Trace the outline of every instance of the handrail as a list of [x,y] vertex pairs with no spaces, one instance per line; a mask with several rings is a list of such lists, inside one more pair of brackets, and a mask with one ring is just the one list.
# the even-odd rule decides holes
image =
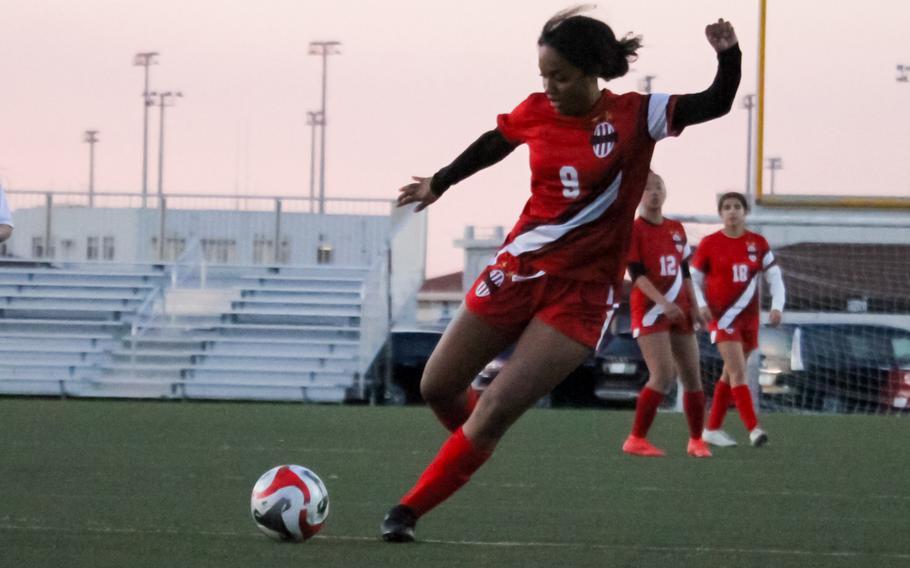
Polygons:
[[[391,326],[391,314],[389,270],[389,260],[390,248],[387,244],[381,254],[376,257],[371,265],[367,274],[361,285],[361,325],[359,360],[359,394],[361,398],[365,397],[367,372],[388,339]],[[364,330],[372,330],[374,333],[363,333]],[[370,325],[364,325],[368,320]]]
[[[190,281],[194,274],[194,269],[198,266],[199,277],[204,280],[204,276],[205,256],[201,241],[198,237],[194,236],[190,238],[190,243],[176,260],[173,265],[169,266],[166,272],[169,276],[169,280],[171,284],[171,288],[179,288],[185,283]],[[188,265],[189,269],[185,272],[180,269],[184,265]]]
[[130,349],[131,351],[131,366],[135,371],[137,344],[137,339],[143,336],[150,327],[153,322],[156,321],[160,313],[156,308],[159,302],[163,303],[164,297],[163,286],[159,285],[152,289],[146,296],[144,300],[136,310],[136,314],[131,325],[130,335],[131,341]]
[[[163,313],[165,293],[165,285],[159,285],[151,290],[137,309],[130,329],[131,345],[131,362],[134,369],[135,367],[137,346],[137,339],[143,336],[159,318]],[[202,257],[201,267],[204,262],[204,257],[201,253],[201,244],[199,238],[193,237],[189,245],[172,265],[168,266],[164,273],[164,282],[170,282],[170,287],[175,288],[189,279],[186,275],[181,278],[180,266],[189,261],[195,262],[195,257]],[[160,301],[161,309],[157,309]],[[188,272],[192,276],[192,269]]]
[[[204,198],[238,200],[272,200],[279,199],[284,200],[309,202],[310,198],[297,195],[250,195],[228,194],[188,193],[174,194],[170,193],[165,195],[168,199],[175,198]],[[69,196],[88,196],[88,192],[72,191],[17,189],[18,190],[5,189],[6,195],[45,195],[49,193],[56,195]],[[381,203],[391,205],[397,202],[393,199],[381,198],[347,197],[326,197],[326,201],[349,202]],[[126,192],[95,192],[93,197],[127,197],[141,199],[143,194]],[[149,199],[156,199],[156,196],[148,196]]]

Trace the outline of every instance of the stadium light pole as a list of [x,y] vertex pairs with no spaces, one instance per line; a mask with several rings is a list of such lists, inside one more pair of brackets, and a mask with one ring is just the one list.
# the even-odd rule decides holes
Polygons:
[[320,173],[319,196],[319,213],[324,214],[325,188],[325,151],[327,119],[326,108],[327,76],[327,60],[329,55],[340,54],[338,47],[342,43],[338,41],[312,41],[309,45],[309,55],[318,55],[322,57],[322,101],[320,113],[321,118],[320,125]]
[[747,151],[746,174],[745,193],[750,206],[754,204],[753,179],[752,173],[753,155],[752,147],[753,129],[753,110],[756,105],[756,94],[746,94],[743,99],[743,106],[747,111]]
[[314,208],[315,198],[315,164],[316,142],[316,127],[322,125],[322,114],[318,111],[307,111],[307,120],[306,124],[310,126],[311,134],[310,172],[310,189],[309,193],[310,211],[312,212]]
[[143,114],[143,146],[142,169],[142,207],[146,208],[148,190],[147,186],[148,154],[148,108],[153,104],[150,96],[149,87],[149,66],[158,63],[154,58],[158,56],[158,52],[140,52],[134,55],[134,66],[144,66]]
[[94,208],[94,146],[98,141],[97,135],[99,131],[97,130],[85,130],[83,137],[83,142],[89,144],[89,182],[88,186],[89,198],[89,207]]
[[175,105],[174,98],[183,96],[181,91],[169,91],[160,93],[152,92],[149,96],[158,98],[160,128],[159,135],[158,179],[157,191],[159,200],[163,197],[163,174],[164,152],[164,143],[165,107]]
[[775,194],[775,174],[777,170],[783,169],[782,158],[778,157],[769,157],[767,161],[767,168],[771,171],[770,184],[770,194],[773,195]]

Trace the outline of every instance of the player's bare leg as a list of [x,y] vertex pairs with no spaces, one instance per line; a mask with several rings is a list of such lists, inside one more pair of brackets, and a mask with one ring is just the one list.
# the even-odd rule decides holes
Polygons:
[[[731,400],[731,386],[729,368],[725,359],[724,365],[721,376],[715,384],[714,393],[708,418],[702,437],[705,442],[711,445],[719,447],[727,447],[736,446],[737,442],[721,428]],[[725,341],[717,344],[718,351]]]
[[476,446],[490,452],[508,429],[523,413],[562,381],[590,355],[591,349],[535,318],[526,328],[519,339],[514,352],[508,361],[484,393],[471,416],[464,425],[464,433]]
[[725,371],[729,378],[731,395],[739,412],[741,420],[750,434],[750,441],[754,447],[762,447],[768,440],[768,435],[758,425],[752,398],[746,379],[746,361],[748,354],[743,352],[743,345],[735,340],[718,343],[718,349],[725,362]]
[[487,389],[463,427],[457,429],[445,443],[415,485],[386,516],[381,527],[383,539],[393,542],[410,542],[414,540],[417,519],[457,491],[488,458],[499,440],[520,415],[560,382],[590,354],[590,349],[537,320],[533,320],[522,334],[510,359]]
[[670,342],[683,390],[683,405],[690,433],[690,437],[687,447],[687,453],[694,457],[710,457],[711,453],[702,437],[704,418],[705,399],[702,386],[698,347],[694,333],[688,334],[671,334]]
[[421,394],[423,398],[447,429],[454,431],[466,421],[473,405],[469,397],[469,385],[485,365],[505,349],[515,340],[516,336],[490,325],[463,307],[448,327],[428,360],[420,384]]
[[625,441],[622,448],[625,453],[646,457],[661,457],[665,455],[664,451],[654,446],[647,439],[647,434],[656,415],[659,404],[676,374],[669,331],[663,331],[638,337],[637,341],[649,371],[649,380],[639,395],[636,405],[636,411],[632,431]]

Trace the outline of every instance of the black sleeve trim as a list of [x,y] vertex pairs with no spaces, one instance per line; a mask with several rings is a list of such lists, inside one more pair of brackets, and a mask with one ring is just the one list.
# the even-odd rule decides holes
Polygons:
[[682,264],[682,270],[683,278],[691,278],[691,274],[689,266],[688,261],[683,261]]
[[680,131],[687,126],[704,122],[727,114],[732,107],[741,77],[741,62],[742,54],[738,44],[718,53],[718,68],[713,82],[708,89],[699,93],[680,95],[677,99],[672,119],[672,130]]
[[479,171],[500,161],[510,154],[518,146],[505,138],[497,128],[483,134],[450,164],[436,172],[432,179],[430,186],[431,190],[435,195],[440,196],[450,187]]
[[647,272],[645,267],[643,263],[639,262],[634,262],[628,264],[628,269],[631,279],[633,283],[641,276],[646,276]]

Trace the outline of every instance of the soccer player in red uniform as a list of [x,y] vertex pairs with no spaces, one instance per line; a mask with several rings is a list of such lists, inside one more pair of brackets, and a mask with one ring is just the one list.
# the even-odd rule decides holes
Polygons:
[[[545,92],[533,93],[510,113],[499,115],[496,128],[487,132],[431,178],[419,177],[399,190],[398,206],[415,203],[417,212],[435,202],[449,187],[508,156],[520,143],[530,146],[531,196],[501,248],[467,293],[464,307],[449,326],[427,363],[421,382],[421,394],[446,428],[453,432],[415,484],[386,515],[380,528],[385,541],[413,542],[416,520],[462,487],[491,454],[500,439],[521,414],[566,377],[605,336],[625,268],[635,210],[639,204],[656,142],[687,127],[728,113],[741,76],[741,55],[733,27],[722,19],[706,27],[707,40],[718,54],[718,71],[710,88],[699,93],[678,96],[630,93],[618,95],[599,87],[598,80],[624,76],[641,43],[638,37],[617,38],[607,24],[572,10],[559,13],[546,23],[538,40],[538,62]],[[516,348],[507,363],[479,400],[470,389],[470,383],[486,363],[512,343]]]
[[759,447],[768,442],[768,435],[758,424],[745,374],[747,358],[758,346],[759,314],[759,275],[763,273],[771,294],[770,326],[780,325],[785,299],[785,290],[780,269],[765,238],[745,229],[745,218],[748,211],[748,202],[741,193],[729,192],[721,196],[718,203],[718,212],[723,221],[723,229],[705,237],[698,245],[692,264],[692,275],[698,303],[704,318],[710,321],[710,335],[724,361],[722,377],[717,381],[707,426],[703,434],[704,441],[720,447],[736,445],[736,441],[721,429],[731,396],[749,433],[752,446]]
[[684,389],[683,404],[690,432],[687,453],[695,457],[710,457],[711,453],[702,439],[705,399],[701,384],[698,346],[694,335],[695,325],[705,325],[698,310],[687,262],[691,254],[683,224],[663,216],[662,206],[666,198],[666,190],[662,178],[651,171],[644,191],[639,216],[634,222],[632,240],[628,258],[628,270],[634,285],[630,297],[633,335],[637,340],[649,372],[648,381],[639,394],[632,431],[621,448],[628,454],[650,457],[660,457],[666,454],[647,440],[647,433],[656,415],[658,407],[676,375],[677,368]]

